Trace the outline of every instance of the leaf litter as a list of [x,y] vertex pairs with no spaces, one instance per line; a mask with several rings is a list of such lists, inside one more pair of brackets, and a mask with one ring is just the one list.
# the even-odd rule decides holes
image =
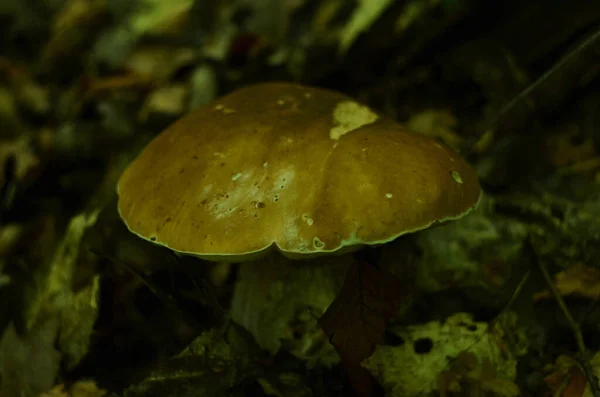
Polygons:
[[[171,4],[148,1],[58,1],[42,3],[9,0],[0,4],[3,56],[0,60],[0,325],[0,395],[82,395],[77,386],[92,378],[87,394],[119,396],[145,389],[159,395],[166,384],[179,396],[200,389],[211,395],[349,395],[348,385],[371,381],[396,396],[415,382],[405,377],[420,368],[420,387],[436,395],[516,395],[557,395],[575,397],[596,395],[597,264],[600,235],[597,99],[596,34],[591,27],[600,14],[595,4],[547,4],[544,13],[549,23],[537,26],[531,5],[511,3],[504,11],[475,9],[473,2],[347,3],[331,0],[321,2],[183,1]],[[371,288],[371,280],[380,285],[394,284],[392,278],[364,263],[353,264],[343,287],[340,274],[315,285],[314,296],[298,294],[286,304],[287,293],[303,287],[282,278],[257,328],[247,330],[226,320],[240,267],[234,265],[210,288],[196,280],[210,279],[210,267],[188,258],[178,258],[129,237],[114,212],[114,181],[123,164],[162,128],[196,106],[251,81],[296,79],[346,92],[466,153],[486,185],[487,200],[473,219],[404,239],[391,267],[402,281],[383,305],[386,288]],[[494,320],[509,302],[517,317],[499,334]],[[406,252],[419,271],[415,286],[407,274]],[[145,283],[107,258],[116,258],[142,276]],[[358,375],[350,378],[338,369],[350,362]],[[461,28],[484,40],[458,40]],[[556,341],[564,333],[573,333],[576,343]],[[413,293],[399,302],[407,283]],[[416,337],[427,330],[431,345]],[[132,371],[119,368],[127,355]],[[356,283],[358,274],[369,274],[362,286]],[[449,351],[452,357],[435,360],[436,354]],[[197,337],[196,349],[181,350]],[[323,335],[315,323],[322,313]],[[529,349],[517,348],[524,335]],[[482,356],[477,345],[492,349]],[[270,318],[278,331],[266,329]],[[460,317],[466,326],[451,322]],[[328,274],[315,272],[313,280]]]

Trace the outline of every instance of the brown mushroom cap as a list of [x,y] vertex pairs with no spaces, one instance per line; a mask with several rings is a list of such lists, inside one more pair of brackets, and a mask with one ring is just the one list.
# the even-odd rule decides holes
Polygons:
[[386,243],[404,234],[424,229],[435,223],[460,218],[476,207],[480,197],[480,188],[475,172],[459,155],[433,139],[412,132],[342,94],[322,89],[287,83],[268,83],[243,88],[189,114],[168,128],[151,142],[123,173],[118,184],[120,214],[130,230],[143,238],[177,251],[211,260],[241,261],[272,247],[291,257],[329,253],[360,246]]

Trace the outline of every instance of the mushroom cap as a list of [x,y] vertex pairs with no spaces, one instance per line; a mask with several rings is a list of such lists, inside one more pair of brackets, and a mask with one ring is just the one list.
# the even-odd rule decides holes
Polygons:
[[481,192],[475,172],[459,155],[435,140],[412,132],[392,120],[378,115],[371,109],[342,94],[328,90],[287,83],[266,83],[242,88],[186,115],[154,139],[125,170],[118,183],[118,208],[122,218],[130,230],[141,237],[179,252],[210,260],[243,261],[274,247],[288,257],[300,257],[345,251],[365,245],[376,245],[388,242],[402,235],[427,228],[435,223],[461,218],[477,206]]

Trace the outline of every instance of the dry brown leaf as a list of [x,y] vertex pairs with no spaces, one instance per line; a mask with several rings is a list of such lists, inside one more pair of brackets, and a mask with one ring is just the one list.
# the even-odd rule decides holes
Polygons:
[[371,374],[361,366],[361,362],[372,354],[377,344],[383,343],[385,330],[388,322],[397,312],[402,302],[408,295],[408,288],[398,278],[391,274],[380,270],[366,262],[357,261],[349,268],[342,289],[325,313],[319,320],[320,325],[338,352],[351,383],[358,396],[369,396],[373,389]]
[[98,388],[95,382],[91,381],[78,381],[67,390],[66,390],[64,385],[61,384],[54,387],[47,392],[43,393],[38,397],[102,397],[106,395],[108,391]]
[[512,380],[499,377],[495,366],[488,358],[480,362],[475,354],[467,351],[462,351],[456,358],[456,360],[450,368],[440,373],[438,380],[441,397],[458,392],[464,392],[459,395],[472,395],[479,392],[480,390],[485,392],[489,395],[500,397],[516,397],[520,395],[520,389]]
[[[574,296],[592,299],[596,299],[600,297],[600,270],[593,267],[577,264],[567,269],[556,274],[555,279],[556,286],[561,295],[566,296]],[[534,294],[534,300],[550,299],[551,295],[550,291],[543,291]]]
[[518,386],[513,382],[507,379],[497,378],[491,379],[482,379],[480,384],[482,390],[492,393],[494,396],[503,397],[515,397],[520,396],[520,390]]
[[583,397],[586,387],[586,380],[585,375],[573,359],[565,355],[561,355],[557,359],[552,373],[544,378],[545,382],[551,390],[553,396],[560,397]]
[[581,161],[589,159],[596,156],[593,140],[591,138],[585,139],[581,139],[581,133],[577,124],[568,124],[560,126],[560,132],[550,136],[546,142],[546,151],[550,160],[555,167],[561,167]]

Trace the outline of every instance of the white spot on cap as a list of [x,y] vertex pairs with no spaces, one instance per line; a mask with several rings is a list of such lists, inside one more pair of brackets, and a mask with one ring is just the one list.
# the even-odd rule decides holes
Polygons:
[[235,110],[228,108],[221,104],[217,104],[214,109],[221,112],[226,115],[228,114],[235,113]]
[[313,240],[313,246],[318,249],[321,249],[325,247],[325,243],[319,238],[318,237],[314,237]]
[[453,180],[460,184],[463,184],[463,181],[458,171],[452,171],[451,175],[452,175]]
[[338,103],[333,112],[333,122],[335,126],[331,128],[329,136],[331,139],[336,140],[347,133],[366,125],[374,122],[378,119],[378,115],[365,106],[353,101],[343,101]]
[[303,214],[302,217],[305,222],[310,226],[313,224],[313,219],[307,214]]

